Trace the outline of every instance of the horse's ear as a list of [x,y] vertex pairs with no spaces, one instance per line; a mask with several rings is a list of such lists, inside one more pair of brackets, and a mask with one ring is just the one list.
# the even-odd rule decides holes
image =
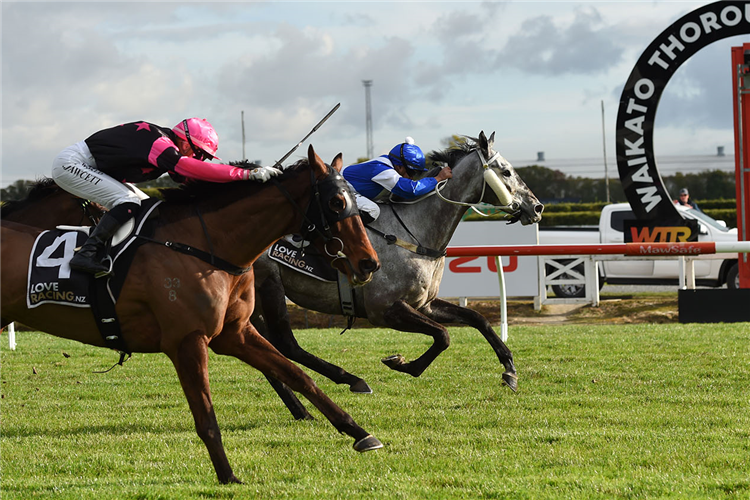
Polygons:
[[489,150],[488,143],[487,139],[484,133],[484,131],[480,131],[479,138],[478,137],[480,147],[483,151],[487,151]]
[[331,164],[332,169],[333,168],[338,172],[340,172],[343,167],[343,153],[340,152],[333,160]]
[[494,142],[495,132],[493,131],[489,139],[488,140],[488,151],[491,149],[494,144]]
[[324,177],[327,173],[327,167],[321,159],[316,153],[311,143],[308,148],[308,162],[312,169],[315,174],[315,178],[320,178]]

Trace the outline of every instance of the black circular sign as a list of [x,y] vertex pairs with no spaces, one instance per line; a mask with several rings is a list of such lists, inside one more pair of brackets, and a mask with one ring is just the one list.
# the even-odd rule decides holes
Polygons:
[[702,48],[718,40],[738,35],[750,33],[750,2],[729,0],[712,3],[695,10],[676,21],[658,36],[647,48],[638,60],[625,85],[620,100],[616,123],[616,148],[618,171],[625,194],[637,218],[667,222],[681,218],[665,188],[663,181],[658,171],[653,152],[653,126],[659,100],[668,81],[682,64]]

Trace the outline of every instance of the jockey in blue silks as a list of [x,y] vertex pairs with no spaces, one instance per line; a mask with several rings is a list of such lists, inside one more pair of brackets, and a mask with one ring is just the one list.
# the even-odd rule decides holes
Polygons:
[[366,224],[377,219],[380,213],[380,207],[374,202],[387,200],[391,193],[405,199],[410,200],[432,192],[440,180],[451,178],[452,174],[450,167],[443,167],[436,177],[427,177],[417,180],[412,180],[421,172],[426,172],[425,157],[421,149],[415,145],[412,137],[407,137],[404,143],[398,144],[387,154],[366,162],[347,166],[342,170],[342,174],[354,192],[355,197],[363,222]]

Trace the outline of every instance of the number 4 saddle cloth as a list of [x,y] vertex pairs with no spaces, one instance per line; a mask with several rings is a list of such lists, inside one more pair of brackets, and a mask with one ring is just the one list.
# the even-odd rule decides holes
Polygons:
[[[78,307],[91,307],[92,287],[92,275],[70,269],[69,263],[77,248],[83,245],[88,237],[89,227],[72,227],[60,226],[56,229],[44,231],[36,239],[30,257],[27,287],[27,307],[31,309],[43,304],[57,304]],[[107,290],[112,302],[116,302],[136,248],[146,242],[135,235],[153,231],[152,224],[147,224],[160,202],[156,200],[145,200],[141,212],[122,227],[114,237],[109,252],[115,274],[100,279],[107,279]]]
[[27,308],[34,308],[44,303],[63,304],[78,307],[90,307],[88,298],[89,276],[85,274],[72,271],[68,263],[73,256],[75,248],[80,247],[88,238],[87,232],[80,230],[63,231],[56,229],[45,231],[40,234],[33,247],[29,267],[27,294]]

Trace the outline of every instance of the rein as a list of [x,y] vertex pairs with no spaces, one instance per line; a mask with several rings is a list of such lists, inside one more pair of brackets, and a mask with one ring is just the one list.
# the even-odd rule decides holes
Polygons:
[[80,199],[80,205],[82,209],[83,213],[82,219],[83,221],[83,217],[87,217],[93,226],[97,225],[100,219],[96,217],[92,214],[91,208],[93,204],[91,201],[87,200]]
[[[323,214],[320,204],[320,194],[317,183],[314,177],[314,173],[311,169],[311,184],[313,189],[313,193],[308,203],[307,209],[303,211],[290,194],[281,184],[277,179],[271,178],[270,180],[288,200],[295,210],[302,214],[303,222],[300,231],[301,235],[306,239],[309,234],[314,232],[328,243],[332,238],[330,228]],[[312,222],[308,216],[313,202],[315,198],[321,213],[321,218],[323,221],[323,232]]]
[[423,255],[434,258],[440,258],[446,256],[446,251],[442,251],[442,252],[419,245],[412,244],[405,241],[392,234],[387,234],[370,226],[364,226],[369,230],[386,240],[388,244],[394,244],[419,255]]
[[396,211],[394,206],[390,205],[392,211],[397,220],[406,231],[417,243],[416,245],[405,241],[392,234],[387,234],[379,230],[367,225],[365,227],[386,240],[389,245],[394,244],[419,255],[424,255],[433,258],[443,258],[446,254],[446,250],[440,251],[432,249],[427,247],[423,247],[419,241],[408,228]]

